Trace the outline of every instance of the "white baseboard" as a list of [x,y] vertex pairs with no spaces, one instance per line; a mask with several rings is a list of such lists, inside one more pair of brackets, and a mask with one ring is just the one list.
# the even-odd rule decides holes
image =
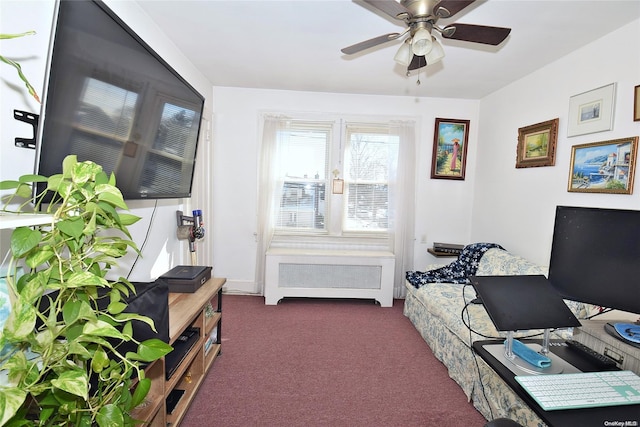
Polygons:
[[250,281],[231,280],[228,279],[223,287],[223,292],[229,294],[254,295],[261,295],[260,291],[257,288],[256,282]]

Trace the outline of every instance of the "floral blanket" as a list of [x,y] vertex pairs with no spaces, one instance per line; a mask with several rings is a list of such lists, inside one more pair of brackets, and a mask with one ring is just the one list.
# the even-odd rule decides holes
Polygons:
[[415,271],[406,271],[406,278],[414,287],[419,288],[423,285],[429,283],[446,283],[469,284],[468,276],[475,274],[479,264],[480,260],[487,250],[494,248],[505,250],[500,245],[493,243],[474,243],[464,247],[457,260],[443,267],[425,272]]

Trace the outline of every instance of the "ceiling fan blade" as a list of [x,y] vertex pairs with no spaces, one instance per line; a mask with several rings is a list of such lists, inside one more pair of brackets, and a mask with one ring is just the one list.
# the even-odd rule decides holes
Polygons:
[[420,56],[414,55],[407,69],[410,71],[418,69],[426,66],[427,64],[425,56]]
[[372,6],[390,16],[395,19],[405,19],[411,16],[410,12],[406,8],[396,1],[392,0],[362,0],[366,3]]
[[434,15],[440,18],[448,18],[453,16],[459,12],[463,9],[475,2],[475,0],[443,0],[438,3],[434,8]]
[[466,41],[491,45],[496,46],[506,39],[512,29],[508,28],[467,24],[461,24],[457,23],[449,25],[442,29],[441,33],[444,38]]
[[400,37],[403,33],[390,33],[385,35],[384,35],[373,38],[341,49],[341,52],[348,55],[354,54],[366,49],[382,44],[386,42],[394,40]]

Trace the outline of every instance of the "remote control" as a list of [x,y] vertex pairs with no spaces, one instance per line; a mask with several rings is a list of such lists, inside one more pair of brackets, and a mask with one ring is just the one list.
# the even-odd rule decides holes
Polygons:
[[581,353],[590,359],[597,364],[602,367],[613,367],[617,366],[615,361],[608,357],[598,352],[577,341],[573,340],[567,340],[566,343],[568,347],[573,349]]

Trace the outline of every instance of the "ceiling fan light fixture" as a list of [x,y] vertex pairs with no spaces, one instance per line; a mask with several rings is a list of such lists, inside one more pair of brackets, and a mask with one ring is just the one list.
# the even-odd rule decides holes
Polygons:
[[414,34],[412,40],[412,45],[411,43],[413,53],[418,56],[423,56],[430,52],[433,44],[431,35],[429,31],[425,28],[419,28]]
[[400,47],[396,53],[394,57],[394,61],[403,66],[408,66],[411,60],[413,55],[410,44],[407,39]]
[[433,37],[432,44],[432,48],[430,52],[425,55],[425,58],[428,66],[441,60],[446,55],[440,43]]

